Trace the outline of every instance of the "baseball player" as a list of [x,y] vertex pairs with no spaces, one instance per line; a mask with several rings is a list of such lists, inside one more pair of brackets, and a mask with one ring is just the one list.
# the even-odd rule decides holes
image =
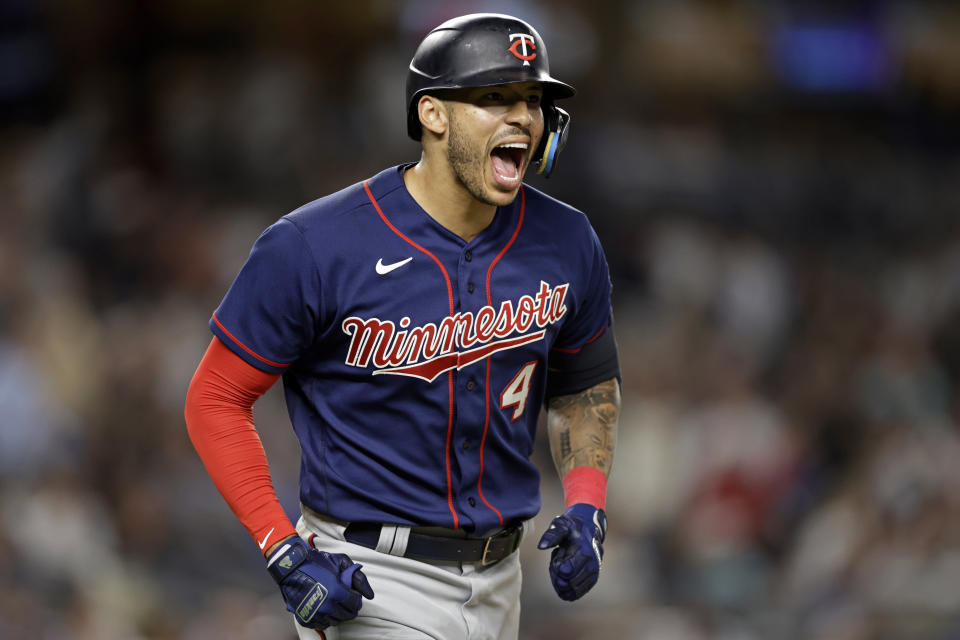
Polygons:
[[[619,364],[613,333],[608,266],[598,240],[585,215],[521,182],[530,165],[549,175],[567,136],[569,116],[556,104],[575,90],[550,76],[545,43],[530,24],[503,14],[473,14],[447,21],[426,35],[410,62],[406,86],[408,134],[422,145],[419,161],[394,167],[285,215],[264,231],[210,321],[213,338],[190,384],[185,411],[189,434],[214,483],[265,556],[266,569],[277,583],[301,638],[383,638],[502,639],[518,637],[521,575],[517,551],[525,526],[540,509],[539,472],[530,461],[541,406],[546,405],[550,448],[563,484],[566,511],[554,519],[537,546],[551,550],[550,580],[562,600],[578,600],[597,582],[606,527],[604,508],[620,403]],[[278,502],[252,415],[253,404],[281,375],[291,423],[301,446],[300,493],[302,515],[294,527]]]

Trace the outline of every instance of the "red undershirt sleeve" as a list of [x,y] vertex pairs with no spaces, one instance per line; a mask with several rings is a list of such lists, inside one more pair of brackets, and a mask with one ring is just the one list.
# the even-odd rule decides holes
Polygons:
[[267,458],[253,420],[253,405],[281,376],[261,371],[247,363],[214,336],[196,371],[188,389],[185,406],[185,418],[190,438],[216,487],[236,516],[265,553],[275,542],[297,533],[281,505],[272,483]]

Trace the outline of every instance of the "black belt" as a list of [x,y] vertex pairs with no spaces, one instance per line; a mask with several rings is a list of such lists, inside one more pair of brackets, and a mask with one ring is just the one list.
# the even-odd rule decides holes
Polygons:
[[[404,557],[425,561],[478,562],[484,566],[491,565],[502,560],[514,552],[518,548],[522,535],[522,524],[504,529],[488,538],[451,537],[424,533],[411,529]],[[380,523],[351,522],[346,527],[344,534],[346,541],[373,549],[377,547],[382,526]]]

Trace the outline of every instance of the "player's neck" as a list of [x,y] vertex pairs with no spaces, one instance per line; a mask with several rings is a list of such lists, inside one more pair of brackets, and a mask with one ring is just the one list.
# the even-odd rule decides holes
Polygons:
[[424,211],[442,226],[468,242],[481,233],[492,221],[496,213],[497,206],[476,199],[457,181],[452,172],[439,172],[423,160],[404,172],[404,180],[407,190]]

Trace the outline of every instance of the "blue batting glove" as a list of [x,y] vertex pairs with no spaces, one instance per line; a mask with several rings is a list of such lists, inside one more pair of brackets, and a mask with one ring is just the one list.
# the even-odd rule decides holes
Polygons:
[[362,605],[362,597],[372,599],[374,594],[365,575],[360,570],[362,565],[354,563],[346,554],[333,554],[308,548],[300,537],[292,537],[283,543],[268,561],[267,569],[279,586],[288,610],[294,614],[299,624],[307,628],[322,629],[355,618]]
[[553,519],[548,529],[541,538],[537,548],[542,550],[556,546],[552,553],[549,568],[552,585],[561,599],[569,601],[577,600],[592,588],[598,579],[603,555],[602,543],[605,537],[607,525],[606,516],[603,510],[581,502],[572,506],[563,514]]

